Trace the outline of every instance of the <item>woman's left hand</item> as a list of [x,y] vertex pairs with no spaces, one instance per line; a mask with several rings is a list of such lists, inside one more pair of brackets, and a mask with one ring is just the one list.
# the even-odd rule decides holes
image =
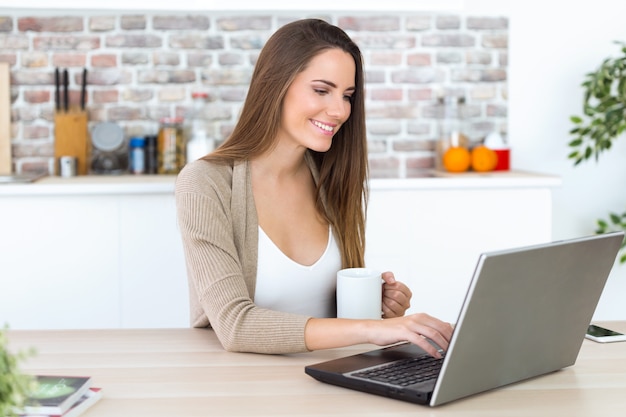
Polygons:
[[396,280],[392,272],[385,272],[381,275],[384,281],[383,287],[382,306],[383,318],[391,318],[404,316],[405,312],[410,306],[410,300],[412,296],[411,290],[404,284]]

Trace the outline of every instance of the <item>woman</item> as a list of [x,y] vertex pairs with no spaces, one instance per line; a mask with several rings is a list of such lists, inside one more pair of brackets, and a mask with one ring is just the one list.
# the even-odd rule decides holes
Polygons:
[[266,353],[290,353],[368,343],[383,345],[406,340],[418,344],[434,356],[441,356],[425,337],[446,348],[452,332],[450,325],[425,314],[403,315],[410,305],[411,291],[389,272],[383,274],[383,320],[350,320],[333,318],[336,271],[340,268],[364,266],[365,211],[367,196],[367,152],[365,132],[364,85],[361,55],[357,46],[342,30],[321,20],[307,19],[291,23],[278,30],[268,41],[259,56],[240,118],[230,137],[213,153],[186,166],[177,177],[176,202],[190,285],[191,320],[194,327],[211,326],[226,350]]

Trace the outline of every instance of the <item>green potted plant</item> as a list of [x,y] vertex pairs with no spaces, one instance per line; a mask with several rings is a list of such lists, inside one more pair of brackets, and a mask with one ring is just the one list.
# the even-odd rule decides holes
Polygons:
[[33,377],[21,373],[18,366],[18,363],[33,352],[25,352],[11,353],[8,349],[8,343],[5,332],[7,327],[5,326],[4,330],[0,329],[0,417],[11,417],[17,415],[17,411],[22,407],[28,395],[34,387],[35,382]]
[[[569,143],[571,151],[567,157],[573,161],[575,166],[592,158],[598,161],[600,154],[610,149],[613,143],[626,129],[626,44],[622,42],[615,42],[621,46],[619,56],[606,58],[596,70],[586,74],[582,86],[584,90],[583,111],[583,116],[571,116],[571,120],[574,126],[570,133],[574,138]],[[626,212],[620,213],[610,212],[607,219],[597,219],[596,233],[603,233],[620,230],[626,231]],[[620,263],[626,263],[626,254],[623,250],[620,259]],[[626,248],[626,239],[622,244],[622,249]]]

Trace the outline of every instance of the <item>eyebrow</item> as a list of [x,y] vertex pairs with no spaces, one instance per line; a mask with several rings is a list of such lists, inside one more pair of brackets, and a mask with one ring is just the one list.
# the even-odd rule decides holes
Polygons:
[[[313,82],[320,82],[334,88],[338,88],[336,84],[333,82],[328,80],[320,79],[314,79]],[[352,87],[348,87],[345,91],[356,91],[356,87],[354,86],[350,86]]]

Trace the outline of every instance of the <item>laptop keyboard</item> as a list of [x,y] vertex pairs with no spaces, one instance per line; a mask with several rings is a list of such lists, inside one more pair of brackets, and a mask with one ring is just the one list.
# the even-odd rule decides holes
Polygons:
[[428,355],[418,357],[403,359],[386,364],[351,373],[352,376],[365,379],[401,386],[407,386],[433,379],[437,377],[443,363],[443,359],[437,359]]

